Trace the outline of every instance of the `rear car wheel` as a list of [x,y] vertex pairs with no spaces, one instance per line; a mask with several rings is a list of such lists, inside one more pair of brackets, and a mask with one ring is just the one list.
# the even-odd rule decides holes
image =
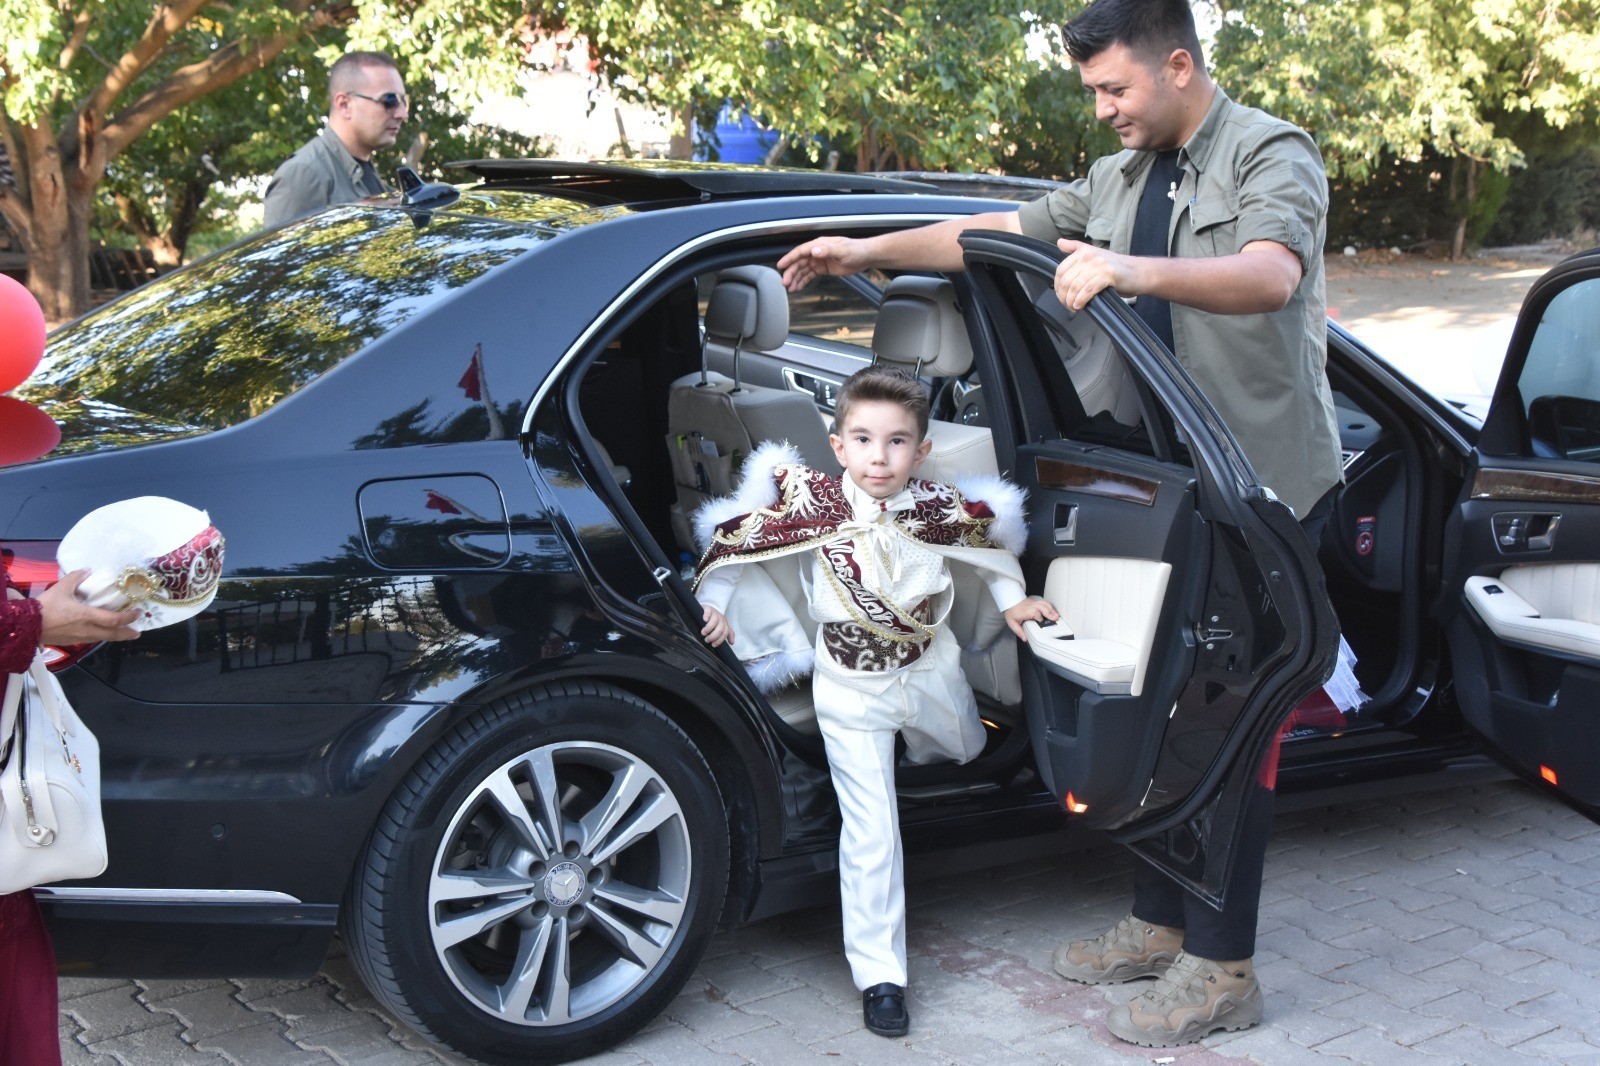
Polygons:
[[716,924],[727,885],[729,850],[726,813],[708,765],[691,740],[659,711],[632,695],[600,685],[547,686],[498,702],[468,716],[422,758],[385,808],[351,888],[340,928],[350,954],[372,992],[415,1029],[462,1053],[493,1063],[561,1062],[602,1051],[638,1029],[662,1010],[692,972]]

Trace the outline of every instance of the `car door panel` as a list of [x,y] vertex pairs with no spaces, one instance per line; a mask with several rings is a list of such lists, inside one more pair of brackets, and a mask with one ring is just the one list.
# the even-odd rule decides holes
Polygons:
[[1600,410],[1600,254],[1599,250],[1572,257],[1535,283],[1523,307],[1473,461],[1472,477],[1447,522],[1445,595],[1441,607],[1463,716],[1515,769],[1544,781],[1595,817],[1600,817],[1600,692],[1600,420],[1594,417]]
[[1184,636],[1180,620],[1194,614],[1194,549],[1206,533],[1196,518],[1192,471],[1146,458],[1091,449],[1068,440],[1022,446],[1018,452],[1018,479],[1028,491],[1032,518],[1024,564],[1027,587],[1055,604],[1071,638],[1054,635],[1051,627],[1032,630],[1024,684],[1031,733],[1046,784],[1088,824],[1098,829],[1121,823],[1142,801],[1149,779],[1136,771],[1160,741],[1140,707],[1170,702],[1193,660],[1193,640]]
[[[1076,654],[1046,628],[1033,630],[1040,649],[1024,655],[1024,691],[1039,772],[1079,823],[1109,832],[1215,906],[1225,895],[1234,841],[1257,768],[1288,711],[1333,666],[1336,627],[1311,547],[1288,510],[1259,488],[1226,428],[1169,352],[1111,294],[1098,295],[1080,315],[1068,315],[1049,291],[1059,251],[1011,235],[967,234],[963,241],[989,344],[975,343],[991,409],[1003,400],[1010,409],[995,419],[998,453],[1008,451],[998,435],[1009,426],[1016,434],[1014,475],[1030,492],[1030,536],[1023,563],[1029,591],[1055,594],[1076,640],[1093,641]],[[1126,379],[1116,403],[1084,404],[1093,387],[1074,373],[1088,352],[1104,353],[1113,346]],[[1094,383],[1104,380],[1106,359],[1099,358]]]

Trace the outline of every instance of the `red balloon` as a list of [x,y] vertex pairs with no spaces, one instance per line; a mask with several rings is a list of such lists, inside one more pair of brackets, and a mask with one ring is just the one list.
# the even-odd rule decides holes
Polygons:
[[46,331],[42,309],[31,293],[22,285],[7,275],[0,274],[0,393],[8,392],[27,380],[37,366],[44,352]]
[[0,466],[20,464],[42,457],[54,449],[61,439],[61,432],[58,424],[39,408],[16,397],[0,396]]

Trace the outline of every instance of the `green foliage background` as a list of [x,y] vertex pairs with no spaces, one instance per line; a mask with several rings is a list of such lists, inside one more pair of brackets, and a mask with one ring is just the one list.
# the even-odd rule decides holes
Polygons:
[[[793,135],[785,161],[816,166],[834,148],[844,167],[1004,171],[1067,178],[1116,146],[1063,57],[1057,26],[1081,7],[1072,0],[663,0],[188,0],[186,21],[123,96],[126,100],[227,46],[294,34],[266,68],[193,100],[143,133],[108,161],[93,205],[96,236],[129,242],[160,237],[191,255],[238,236],[239,180],[266,175],[314,131],[325,109],[325,65],[348,47],[374,47],[396,53],[415,101],[401,147],[418,131],[429,135],[428,165],[462,156],[543,154],[539,140],[470,124],[465,117],[481,99],[515,84],[536,39],[559,32],[587,38],[598,72],[621,95],[704,125],[726,101]],[[1511,241],[1594,231],[1600,212],[1600,0],[1196,0],[1197,12],[1216,31],[1208,63],[1230,95],[1305,126],[1323,148],[1334,193],[1330,240],[1361,245],[1437,246],[1453,239]],[[8,137],[30,121],[67,131],[90,89],[165,6],[141,0],[0,0],[0,116]]]

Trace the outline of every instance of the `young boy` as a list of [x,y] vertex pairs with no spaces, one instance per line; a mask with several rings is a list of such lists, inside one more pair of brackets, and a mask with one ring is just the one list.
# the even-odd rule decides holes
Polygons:
[[[1022,491],[997,478],[974,479],[958,487],[911,477],[930,451],[927,389],[898,367],[874,366],[852,375],[838,392],[832,445],[843,476],[807,469],[786,445],[766,445],[751,456],[736,495],[707,503],[695,517],[704,550],[697,587],[709,644],[734,643],[734,622],[744,643],[735,647],[762,688],[778,688],[804,670],[812,672],[815,708],[842,817],[839,863],[845,946],[869,1030],[888,1037],[907,1033],[903,860],[894,781],[896,733],[905,736],[907,762],[968,761],[979,755],[986,741],[973,694],[960,668],[960,648],[944,622],[952,604],[950,561],[977,568],[1012,631],[1025,640],[1021,623],[1058,618],[1047,601],[1026,597],[1016,556],[1026,541]],[[764,569],[742,564],[780,559],[804,560],[798,575],[818,631],[813,652],[809,637]]]

